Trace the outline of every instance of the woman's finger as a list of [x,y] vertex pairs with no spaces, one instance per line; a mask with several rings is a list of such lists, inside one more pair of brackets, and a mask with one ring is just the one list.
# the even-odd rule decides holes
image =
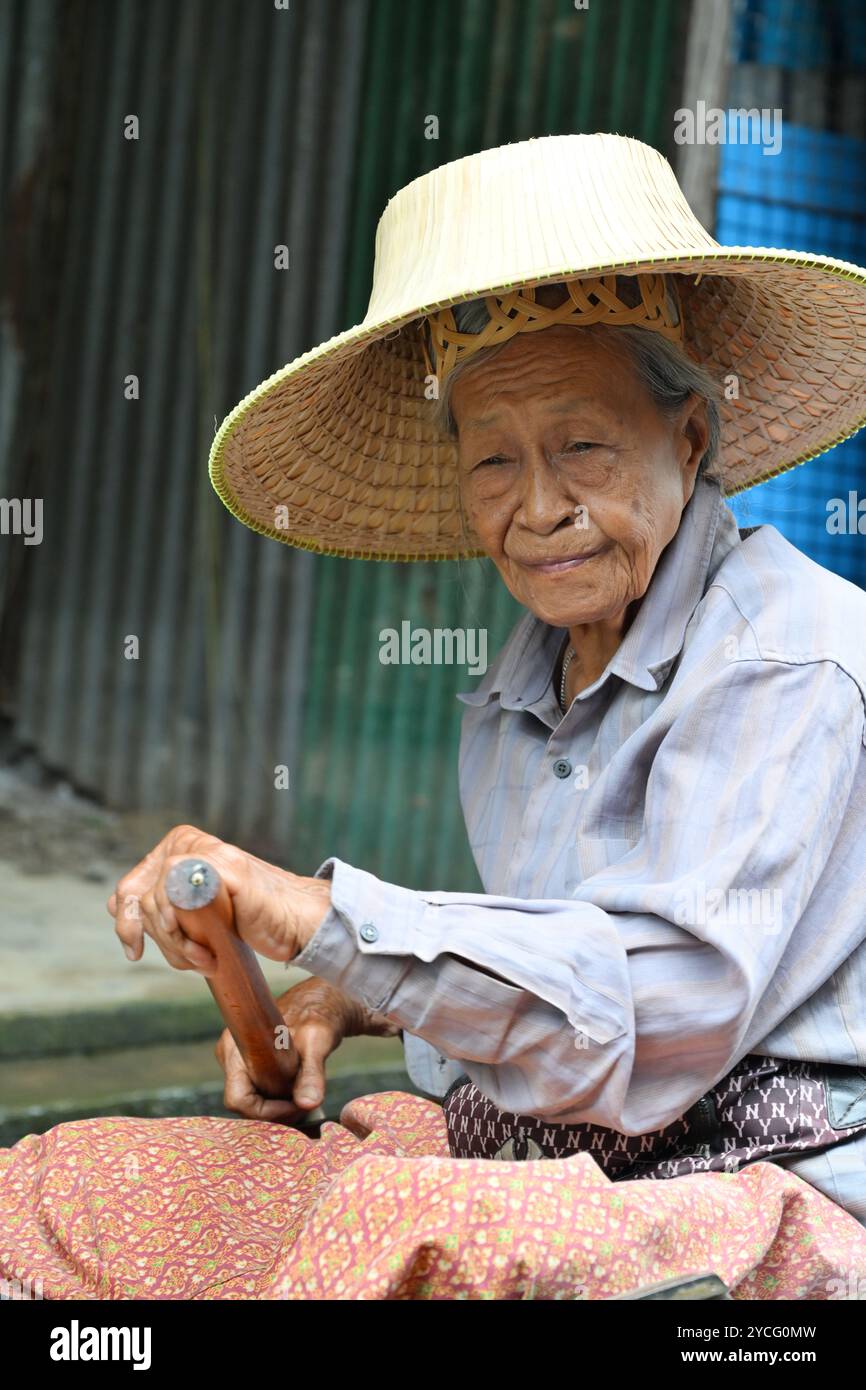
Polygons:
[[157,904],[154,892],[150,891],[143,895],[141,902],[142,924],[144,932],[152,938],[168,961],[174,968],[183,970],[194,968],[183,949],[183,944],[186,939],[177,922],[173,917],[164,917]]
[[[107,904],[109,913],[115,918],[115,930],[129,958],[133,960],[139,959],[143,951],[145,934],[152,935],[162,949],[158,913],[149,923],[147,903],[161,879],[165,861],[169,854],[181,852],[206,838],[194,827],[183,825],[174,828],[128,873],[119,880]],[[194,964],[175,944],[175,958],[170,962],[180,969],[195,968]]]
[[110,901],[114,903],[115,931],[129,959],[137,960],[141,957],[144,941],[144,930],[140,900],[137,895],[116,892]]
[[160,922],[161,929],[165,937],[187,962],[187,968],[193,968],[205,976],[213,975],[217,968],[217,958],[211,950],[187,936],[177,919],[175,907],[169,898],[165,886],[164,874],[156,884],[153,895]]
[[324,1099],[326,1087],[325,1060],[339,1043],[339,1037],[333,1028],[327,1024],[317,1022],[299,1026],[296,1030],[289,1029],[301,1062],[293,1087],[293,1096],[296,1103],[305,1110],[310,1110],[321,1104]]
[[286,1121],[299,1117],[298,1107],[289,1100],[276,1100],[265,1098],[257,1091],[234,1041],[229,1034],[224,1034],[220,1042],[223,1054],[220,1061],[225,1071],[224,1103],[226,1107],[249,1118],[275,1122]]

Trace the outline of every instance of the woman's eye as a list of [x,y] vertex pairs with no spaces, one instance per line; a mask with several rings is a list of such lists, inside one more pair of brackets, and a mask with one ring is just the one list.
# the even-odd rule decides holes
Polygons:
[[[560,453],[565,454],[581,455],[600,446],[592,442],[577,440],[565,443]],[[495,468],[510,462],[509,456],[495,454],[482,459],[473,465],[473,470],[488,467]]]

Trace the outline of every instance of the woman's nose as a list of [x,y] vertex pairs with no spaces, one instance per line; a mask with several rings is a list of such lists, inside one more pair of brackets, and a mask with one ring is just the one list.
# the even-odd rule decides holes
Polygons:
[[576,501],[567,494],[555,468],[540,449],[524,455],[524,464],[520,471],[521,496],[516,515],[517,519],[529,529],[545,535],[552,532],[566,519],[573,520]]

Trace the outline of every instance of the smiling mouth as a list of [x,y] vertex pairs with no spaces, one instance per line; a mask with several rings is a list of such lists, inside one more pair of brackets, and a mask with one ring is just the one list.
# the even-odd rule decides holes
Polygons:
[[569,572],[588,562],[602,553],[604,548],[602,547],[584,555],[561,560],[537,562],[523,562],[526,567],[542,574],[556,575]]

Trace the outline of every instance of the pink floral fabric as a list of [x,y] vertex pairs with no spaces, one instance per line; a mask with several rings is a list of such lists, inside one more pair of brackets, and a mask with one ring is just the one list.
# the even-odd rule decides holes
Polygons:
[[802,1180],[769,1162],[757,1162],[736,1173],[709,1172],[662,1182],[610,1181],[586,1152],[562,1159],[507,1161],[450,1158],[442,1107],[404,1092],[385,1092],[351,1100],[317,1140],[277,1124],[213,1118],[97,1119],[69,1123],[0,1151],[0,1275],[55,1299],[506,1299],[605,1299],[663,1280],[713,1270],[739,1299],[828,1299],[866,1280],[866,1231],[853,1217]]

